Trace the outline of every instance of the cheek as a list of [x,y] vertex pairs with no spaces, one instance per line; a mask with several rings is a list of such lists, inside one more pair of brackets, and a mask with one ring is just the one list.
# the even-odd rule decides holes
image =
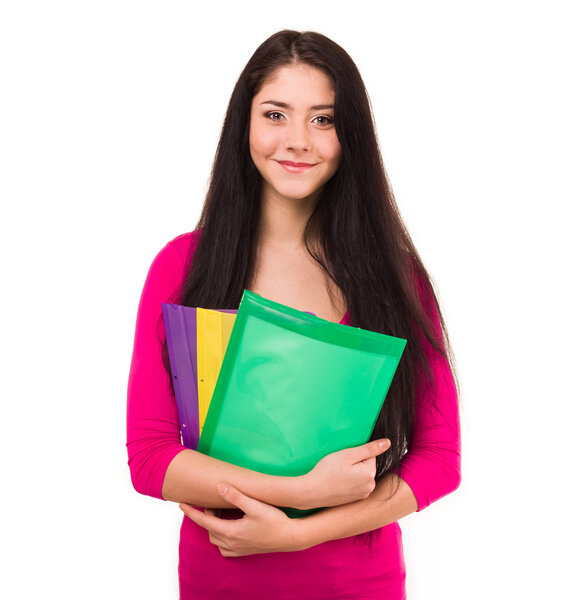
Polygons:
[[326,159],[333,163],[333,166],[338,166],[340,161],[341,153],[341,147],[337,137],[334,134],[333,137],[327,140],[325,140],[322,149],[322,156]]
[[276,138],[272,131],[269,131],[269,128],[259,127],[255,124],[252,124],[250,131],[249,140],[251,152],[252,155],[263,156],[267,156],[273,153],[276,148],[277,143]]

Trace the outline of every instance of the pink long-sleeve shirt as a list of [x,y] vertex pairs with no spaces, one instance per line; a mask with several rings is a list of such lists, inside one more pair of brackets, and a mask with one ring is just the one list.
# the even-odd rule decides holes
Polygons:
[[[224,558],[210,542],[206,531],[184,516],[180,534],[179,572],[181,599],[225,599],[230,592],[234,600],[303,599],[376,599],[395,600],[405,598],[405,573],[400,528],[396,522],[374,531],[372,536],[365,534],[327,542],[299,552],[262,554],[235,558]],[[134,347],[128,386],[127,431],[128,460],[133,484],[137,491],[160,499],[165,473],[172,459],[184,449],[181,441],[176,403],[171,391],[169,378],[161,359],[164,332],[160,324],[161,303],[171,301],[181,285],[189,252],[196,244],[198,233],[194,232],[176,237],[162,249],[151,265],[141,297],[137,318]],[[460,435],[457,394],[448,362],[427,344],[426,349],[435,379],[434,398],[423,392],[417,399],[411,439],[407,453],[401,462],[399,474],[410,486],[418,502],[418,511],[457,488],[460,480]]]

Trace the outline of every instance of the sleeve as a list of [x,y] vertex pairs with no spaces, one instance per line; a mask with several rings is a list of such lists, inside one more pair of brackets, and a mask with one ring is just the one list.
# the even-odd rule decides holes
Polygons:
[[185,257],[171,241],[156,257],[151,266],[145,282],[138,310],[132,359],[128,384],[127,419],[127,445],[128,461],[133,486],[140,493],[162,499],[161,491],[166,470],[172,459],[185,448],[181,442],[176,403],[171,391],[169,376],[162,362],[162,348],[165,336],[161,314],[161,302],[168,302],[181,285],[184,271]]
[[418,512],[433,502],[457,489],[461,480],[461,444],[458,399],[456,387],[448,360],[437,352],[425,339],[424,346],[434,381],[423,384],[416,400],[411,436],[407,452],[396,472],[411,488],[418,502]]

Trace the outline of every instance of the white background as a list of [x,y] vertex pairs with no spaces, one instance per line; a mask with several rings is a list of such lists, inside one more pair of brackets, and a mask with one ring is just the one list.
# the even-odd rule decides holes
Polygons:
[[443,2],[222,2],[78,1],[2,2],[0,13],[0,154],[2,313],[1,442],[2,478],[0,540],[6,551],[0,588],[2,598],[175,598],[179,508],[138,494],[131,488],[124,445],[126,384],[138,297],[151,259],[170,238],[195,227],[226,105],[237,76],[257,45],[273,32],[285,28],[317,30],[333,38],[353,56],[369,90],[389,175],[411,235],[436,281],[456,353],[463,392],[463,484],[456,493],[403,521],[410,599],[571,598],[570,569],[571,510],[569,434],[571,414],[571,247],[569,243],[572,163],[571,23],[564,2]]

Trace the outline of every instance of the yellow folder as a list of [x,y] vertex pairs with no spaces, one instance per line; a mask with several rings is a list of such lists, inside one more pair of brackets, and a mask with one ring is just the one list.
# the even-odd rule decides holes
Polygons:
[[197,308],[196,312],[197,324],[197,368],[198,390],[199,427],[201,432],[203,427],[229,340],[236,316],[235,314],[222,312],[208,309]]

